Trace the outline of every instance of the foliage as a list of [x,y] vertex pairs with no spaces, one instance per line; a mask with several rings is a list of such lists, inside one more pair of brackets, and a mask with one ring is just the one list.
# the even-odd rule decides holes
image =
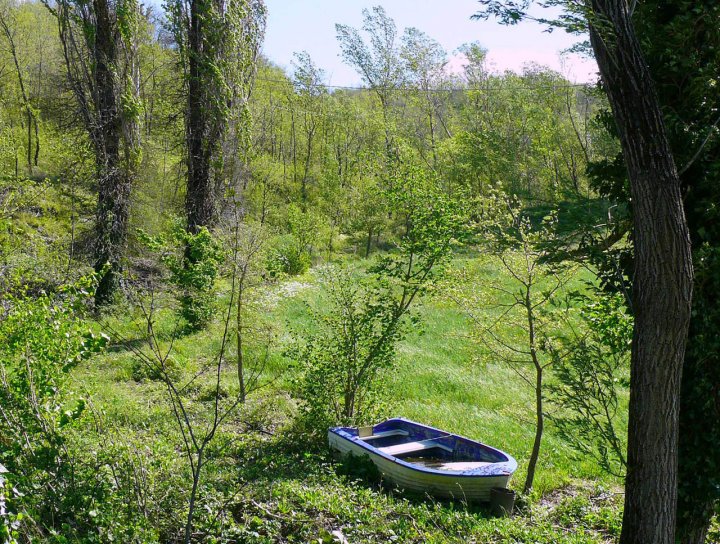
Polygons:
[[324,282],[328,297],[323,313],[316,313],[314,318],[319,329],[317,333],[307,337],[294,358],[299,371],[295,393],[304,403],[303,426],[322,435],[322,431],[333,425],[348,425],[369,423],[383,415],[386,390],[382,377],[392,365],[397,342],[403,337],[403,327],[393,323],[394,305],[382,290],[359,284],[349,271],[340,269],[326,271]]
[[276,239],[268,252],[266,263],[266,267],[270,275],[274,277],[284,274],[291,276],[295,276],[305,273],[309,268],[311,264],[311,258],[307,248],[303,247],[295,236],[291,235],[285,235]]
[[314,431],[322,432],[331,424],[349,425],[369,422],[379,415],[383,405],[383,378],[393,366],[398,342],[403,338],[411,306],[431,288],[436,277],[447,263],[454,246],[468,234],[468,218],[465,208],[458,202],[445,197],[430,180],[413,170],[407,170],[404,178],[395,181],[387,196],[391,208],[405,227],[404,235],[398,240],[396,251],[378,258],[368,270],[371,281],[359,282],[347,271],[329,272],[326,283],[330,301],[324,312],[314,314],[319,331],[306,337],[305,343],[295,356],[300,372],[295,393],[305,403],[304,423]]
[[4,544],[17,544],[18,531],[24,515],[16,513],[14,504],[19,493],[12,485],[6,476],[7,470],[0,464],[0,541]]
[[579,328],[573,329],[573,334],[563,339],[552,354],[555,361],[553,366],[556,382],[549,386],[550,400],[561,409],[550,416],[562,436],[581,453],[594,457],[605,471],[621,476],[626,466],[626,454],[627,418],[626,413],[627,391],[629,387],[629,361],[633,327],[631,316],[626,313],[624,299],[619,295],[593,293],[592,297],[586,294],[576,295],[581,303]]
[[[505,261],[519,264],[516,228],[509,225],[468,238],[468,222],[498,221],[506,203],[476,204],[499,190],[517,195],[528,228],[535,229],[550,209],[559,209],[552,234],[568,223],[602,224],[613,197],[601,200],[584,167],[590,161],[615,158],[617,146],[592,117],[604,104],[598,95],[543,67],[529,66],[520,73],[493,73],[478,42],[462,49],[467,62],[462,73],[443,69],[448,53],[420,29],[400,29],[381,7],[364,12],[363,28],[337,27],[342,54],[369,87],[364,89],[328,88],[326,74],[307,53],[296,54],[288,71],[257,55],[264,27],[264,7],[256,1],[171,0],[164,13],[124,0],[109,5],[120,63],[112,78],[114,98],[130,144],[119,151],[134,178],[126,216],[130,234],[121,259],[128,299],[100,317],[115,340],[109,349],[61,373],[43,415],[59,433],[61,470],[34,470],[32,482],[14,468],[40,464],[41,453],[0,461],[14,471],[5,476],[5,513],[22,515],[18,539],[48,542],[177,542],[191,511],[193,539],[211,542],[313,541],[340,532],[351,541],[438,542],[600,542],[617,533],[619,510],[603,490],[563,490],[575,478],[618,483],[585,454],[575,458],[554,428],[542,439],[551,456],[541,456],[533,497],[544,495],[543,504],[510,521],[487,519],[481,507],[414,499],[367,484],[371,474],[347,471],[285,439],[298,402],[312,432],[339,421],[367,422],[394,403],[396,413],[483,440],[515,455],[523,467],[535,429],[523,414],[533,394],[514,370],[472,343],[471,325],[457,308],[433,296],[451,268],[468,276],[468,300],[483,301],[489,319],[495,319],[493,283],[506,288],[512,281],[498,255],[485,252],[484,240],[505,233]],[[66,0],[48,6],[72,8],[74,34],[76,50],[64,51],[55,15],[38,2],[0,2],[18,63],[3,31],[0,49],[0,330],[15,308],[37,300],[70,301],[61,286],[94,266],[99,183],[94,141],[82,113],[98,113],[93,103],[81,107],[64,58],[69,52],[74,76],[91,79],[98,64],[85,45],[97,38],[94,8]],[[183,208],[191,156],[206,159],[217,227],[209,233],[167,225]],[[522,343],[519,319],[500,320],[496,335]],[[20,317],[32,335],[43,329],[42,311]],[[28,436],[33,452],[48,442],[36,424]],[[559,305],[539,314],[540,323],[561,322]],[[352,419],[342,415],[345,391],[356,398]],[[193,36],[202,51],[191,51],[192,8],[201,31]],[[177,325],[204,322],[192,335],[178,335]],[[206,123],[189,127],[190,112],[206,114]],[[551,333],[542,348],[559,346],[562,334]],[[61,314],[83,327],[80,309]],[[188,136],[195,135],[200,146],[191,152]],[[202,441],[227,412],[206,446]],[[350,335],[347,323],[362,323]],[[214,319],[221,306],[231,313]],[[467,363],[481,356],[483,367]]]
[[[158,381],[162,382],[164,378],[162,372],[157,368],[147,365],[140,360],[134,360],[131,371],[132,379],[138,382],[149,381]],[[169,377],[175,380],[179,379],[182,375],[182,369],[175,359],[169,358],[165,364],[165,371]]]
[[170,272],[170,282],[179,289],[177,296],[180,304],[179,314],[185,320],[190,331],[200,330],[208,324],[214,315],[215,307],[215,281],[224,256],[222,249],[207,228],[202,227],[194,234],[186,230],[177,222],[166,236],[151,236],[141,231],[139,235],[148,248],[159,253],[160,260]]
[[38,297],[12,299],[7,313],[0,322],[0,433],[4,442],[0,460],[13,476],[13,485],[22,491],[14,501],[32,520],[31,525],[53,530],[68,522],[89,522],[83,507],[94,496],[82,494],[89,491],[76,466],[77,460],[68,455],[67,434],[85,410],[86,402],[83,398],[68,398],[65,384],[72,369],[104,348],[108,338],[90,333],[80,318],[87,303],[91,281],[89,277],[76,284],[66,286],[55,294],[43,294]]
[[195,234],[200,227],[211,227],[216,221],[218,202],[226,186],[234,190],[241,169],[237,159],[247,154],[250,138],[250,113],[247,102],[251,91],[256,65],[265,30],[266,10],[263,0],[232,0],[226,3],[209,0],[168,0],[165,4],[167,15],[167,28],[173,35],[178,52],[177,63],[183,77],[183,95],[186,100],[185,119],[185,136],[187,175],[185,202],[188,230]]

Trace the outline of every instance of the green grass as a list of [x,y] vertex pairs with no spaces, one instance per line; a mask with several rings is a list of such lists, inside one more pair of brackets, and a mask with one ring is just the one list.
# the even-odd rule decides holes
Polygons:
[[[331,542],[329,532],[340,529],[351,542],[548,542],[588,543],[612,542],[619,532],[621,496],[616,493],[619,481],[601,473],[595,463],[581,459],[549,428],[545,435],[534,490],[523,513],[511,519],[494,519],[482,507],[407,496],[396,490],[381,488],[357,471],[348,471],[331,462],[325,451],[286,434],[296,408],[287,391],[293,371],[288,366],[291,333],[312,327],[307,307],[323,305],[318,275],[312,270],[305,275],[268,288],[260,300],[268,321],[276,325],[277,339],[264,376],[269,385],[256,394],[238,416],[224,424],[213,462],[208,465],[206,503],[220,495],[228,513],[226,523],[237,542]],[[475,438],[509,452],[519,461],[519,469],[510,485],[520,489],[534,433],[532,390],[508,367],[495,360],[470,337],[471,324],[459,309],[440,296],[428,297],[418,309],[422,327],[411,331],[399,347],[397,365],[389,379],[392,415],[402,416]],[[73,388],[88,395],[110,429],[123,439],[153,451],[176,451],[166,465],[159,464],[157,479],[170,467],[182,474],[184,464],[179,438],[160,383],[137,377],[135,356],[118,342],[108,352],[75,370]],[[209,330],[181,338],[175,343],[173,357],[187,377],[211,362],[220,345],[222,325],[216,322]],[[105,320],[128,341],[142,347],[141,316],[124,307]],[[474,267],[476,278],[503,278],[497,262],[468,255],[455,261],[454,267]],[[188,406],[199,419],[211,406],[203,397],[205,374],[186,392]],[[156,327],[161,337],[169,337],[174,325],[173,313],[165,310],[157,316]],[[228,363],[223,374],[223,386],[231,395],[237,391],[234,368]],[[171,305],[171,297],[163,295],[160,305]]]

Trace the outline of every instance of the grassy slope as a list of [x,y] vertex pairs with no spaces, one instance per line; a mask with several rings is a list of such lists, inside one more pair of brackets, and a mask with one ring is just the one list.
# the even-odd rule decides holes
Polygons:
[[[305,542],[323,535],[325,530],[341,529],[351,542],[611,542],[619,527],[618,496],[605,490],[617,488],[617,482],[602,476],[590,462],[573,460],[571,450],[548,429],[544,442],[534,495],[528,512],[511,520],[491,519],[484,510],[455,504],[421,500],[378,488],[367,480],[339,474],[323,453],[311,453],[300,444],[287,444],[281,432],[273,436],[249,434],[238,440],[233,435],[235,422],[225,429],[233,444],[211,470],[213,481],[232,490],[233,482],[245,482],[231,509],[246,542]],[[486,356],[477,361],[477,348],[467,336],[470,326],[459,310],[441,299],[430,299],[421,306],[422,331],[412,331],[400,347],[398,369],[391,382],[394,413],[479,439],[514,454],[521,465],[512,485],[520,487],[533,435],[531,390],[509,369]],[[133,379],[133,356],[120,346],[76,371],[76,387],[86,389],[113,428],[141,443],[165,444],[174,431],[160,385],[150,380],[138,382]],[[306,302],[319,303],[316,275],[312,273],[271,289],[264,304],[285,339],[290,330],[309,323]],[[289,375],[279,346],[269,368],[276,380],[273,387],[263,391],[253,414],[245,414],[243,418],[258,418],[275,428],[288,420],[291,404],[286,393]],[[188,370],[209,359],[218,346],[221,330],[218,324],[209,331],[187,337],[177,343],[174,358]],[[127,313],[122,311],[110,321],[129,339],[138,339],[142,332],[128,324]],[[483,275],[500,275],[496,263],[483,262]],[[224,380],[231,394],[235,386],[233,368],[228,368]],[[169,313],[158,317],[159,328],[171,329],[172,319]],[[187,400],[197,405],[204,386],[198,385]],[[461,259],[455,265],[464,266],[470,263]],[[176,463],[179,468],[183,460],[178,453]]]

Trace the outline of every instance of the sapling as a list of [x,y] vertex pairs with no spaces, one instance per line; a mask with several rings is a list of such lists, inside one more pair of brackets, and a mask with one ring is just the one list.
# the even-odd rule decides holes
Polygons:
[[532,489],[540,453],[545,423],[546,372],[555,360],[550,354],[552,339],[559,327],[558,317],[552,311],[563,289],[573,277],[573,267],[547,263],[543,243],[552,233],[551,225],[555,218],[549,216],[540,227],[535,227],[522,212],[517,200],[501,195],[493,195],[488,198],[483,213],[483,230],[489,241],[489,250],[499,261],[503,275],[488,281],[487,289],[478,289],[466,282],[453,290],[450,295],[475,325],[474,336],[492,354],[493,358],[507,365],[532,389],[534,399],[535,433],[523,489],[526,494]]
[[406,169],[402,179],[395,180],[386,196],[394,215],[404,230],[395,250],[377,258],[367,270],[364,278],[358,279],[348,270],[331,270],[324,275],[328,304],[325,310],[314,313],[316,330],[308,334],[303,346],[295,356],[302,373],[297,381],[296,393],[303,402],[312,428],[322,430],[332,423],[355,424],[363,422],[375,415],[373,408],[382,402],[381,380],[394,365],[397,344],[404,336],[408,322],[412,319],[411,309],[428,291],[451,257],[454,246],[463,240],[468,231],[468,217],[465,205],[446,196],[435,183],[418,170]]
[[[102,324],[115,337],[122,340],[135,357],[153,373],[163,385],[170,412],[180,434],[183,450],[191,473],[192,483],[188,494],[183,543],[189,544],[192,540],[199,497],[206,465],[212,458],[211,452],[223,424],[236,413],[250,391],[247,387],[236,395],[226,396],[222,382],[223,369],[226,365],[228,348],[231,340],[231,329],[236,308],[236,297],[239,268],[233,266],[230,281],[230,294],[224,313],[221,341],[209,364],[204,366],[190,378],[178,377],[170,362],[175,351],[175,344],[180,332],[180,318],[176,322],[169,340],[163,340],[164,336],[156,327],[158,307],[158,298],[151,283],[137,296],[132,297],[143,316],[138,326],[138,332],[145,341],[145,347],[125,339],[121,333],[107,321]],[[207,374],[211,376],[211,392],[205,395],[211,400],[209,413],[186,398],[189,389]]]

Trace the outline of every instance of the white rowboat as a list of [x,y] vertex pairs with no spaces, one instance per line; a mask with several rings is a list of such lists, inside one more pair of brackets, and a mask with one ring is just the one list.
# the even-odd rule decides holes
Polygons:
[[486,502],[490,500],[490,489],[496,487],[505,488],[511,476],[517,468],[517,462],[508,454],[476,441],[402,418],[394,418],[370,427],[337,427],[329,429],[328,438],[330,447],[343,455],[367,456],[374,463],[385,479],[406,490],[429,494],[434,496],[472,502]]

